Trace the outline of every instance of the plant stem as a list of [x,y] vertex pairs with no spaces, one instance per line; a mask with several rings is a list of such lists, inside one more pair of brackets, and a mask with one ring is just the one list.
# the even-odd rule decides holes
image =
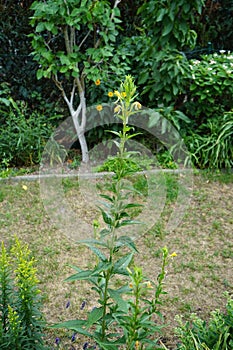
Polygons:
[[108,292],[108,286],[109,280],[111,276],[111,271],[109,270],[107,270],[106,275],[104,272],[105,284],[103,299],[103,309],[102,324],[102,328],[101,326],[102,332],[102,339],[100,340],[104,341],[106,336],[106,316],[107,310]]

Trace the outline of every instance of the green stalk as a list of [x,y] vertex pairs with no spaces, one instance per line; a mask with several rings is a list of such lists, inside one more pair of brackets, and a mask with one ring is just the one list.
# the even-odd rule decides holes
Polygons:
[[[109,262],[112,262],[116,237],[115,233],[117,225],[118,225],[119,209],[120,194],[121,188],[122,170],[121,168],[120,173],[117,174],[116,191],[116,199],[114,205],[114,221],[112,225],[111,236],[111,242],[109,247],[110,251]],[[111,267],[110,270],[109,268],[105,274],[104,272],[105,284],[103,299],[103,309],[102,324],[101,329],[102,337],[102,341],[104,341],[106,336],[106,315],[107,311],[108,291],[108,285],[112,274],[111,271]],[[123,124],[123,132],[121,140],[120,139],[119,156],[122,160],[124,156],[125,147],[125,143],[127,138],[126,131],[126,123],[124,119]]]
[[130,350],[131,348],[132,342],[134,341],[136,328],[137,323],[137,319],[140,312],[139,305],[140,287],[140,283],[138,283],[136,284],[135,297],[135,301],[134,306],[135,304],[134,310],[132,323],[131,334],[127,340],[126,349],[126,350]]
[[107,309],[108,291],[108,286],[109,280],[111,276],[111,272],[109,269],[106,274],[104,273],[105,282],[105,286],[103,298],[103,311],[101,332],[102,332],[102,339],[100,340],[104,341],[106,336],[106,317]]

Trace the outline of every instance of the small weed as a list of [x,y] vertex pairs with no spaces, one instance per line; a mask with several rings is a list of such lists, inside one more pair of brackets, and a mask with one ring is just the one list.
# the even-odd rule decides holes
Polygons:
[[5,198],[6,197],[3,191],[1,189],[0,191],[0,202],[4,202],[3,201]]
[[62,183],[64,190],[65,193],[69,192],[71,190],[75,189],[79,189],[79,184],[78,180],[75,179],[65,178],[63,180],[62,178]]
[[226,248],[221,251],[221,254],[223,258],[232,259],[233,259],[233,248],[232,250],[229,246],[229,248]]

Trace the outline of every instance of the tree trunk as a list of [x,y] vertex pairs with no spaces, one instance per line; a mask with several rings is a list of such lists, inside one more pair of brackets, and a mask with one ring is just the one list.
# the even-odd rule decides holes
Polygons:
[[81,132],[78,136],[78,139],[80,144],[82,155],[82,162],[87,163],[88,163],[89,159],[88,149],[86,139],[84,133],[85,132]]

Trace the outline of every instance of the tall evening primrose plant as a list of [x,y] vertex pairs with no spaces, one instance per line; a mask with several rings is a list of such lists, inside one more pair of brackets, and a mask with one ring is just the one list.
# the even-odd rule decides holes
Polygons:
[[[157,308],[160,301],[160,297],[163,293],[163,282],[165,275],[165,269],[170,257],[166,248],[163,249],[163,262],[157,285],[146,279],[140,268],[131,266],[134,254],[138,251],[133,240],[127,234],[126,226],[140,223],[132,218],[130,212],[133,208],[141,206],[130,201],[133,190],[126,185],[124,180],[135,172],[135,167],[131,166],[129,160],[133,153],[126,150],[127,142],[136,135],[132,127],[128,125],[130,117],[135,117],[142,107],[136,99],[136,87],[131,76],[126,76],[125,81],[121,84],[120,89],[113,93],[116,98],[114,113],[122,122],[122,131],[109,131],[118,137],[115,143],[118,149],[114,165],[114,175],[108,193],[101,195],[103,200],[99,208],[101,212],[104,225],[102,229],[100,223],[94,221],[94,239],[82,241],[96,256],[96,264],[92,269],[84,270],[74,266],[76,273],[69,277],[66,281],[86,280],[92,285],[92,289],[98,294],[98,305],[88,312],[87,318],[68,321],[54,326],[56,328],[66,328],[83,335],[90,339],[90,344],[85,342],[83,348],[96,348],[110,350],[124,349],[128,350],[135,349],[158,349],[157,342],[154,338],[156,332],[160,329],[154,321],[154,314],[159,312]],[[120,276],[121,285],[114,286],[114,282]]]

